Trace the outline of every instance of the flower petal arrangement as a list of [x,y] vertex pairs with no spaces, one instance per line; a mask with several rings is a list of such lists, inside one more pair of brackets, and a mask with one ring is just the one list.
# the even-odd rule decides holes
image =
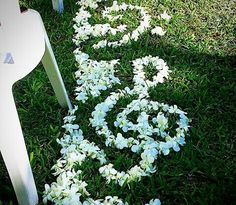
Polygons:
[[[96,134],[104,143],[104,147],[125,151],[128,150],[139,158],[139,163],[124,171],[117,170],[114,165],[110,161],[105,149],[101,149],[98,145],[87,138],[84,134],[80,126],[76,123],[78,106],[74,106],[74,109],[69,111],[68,115],[64,119],[65,135],[56,141],[61,145],[61,157],[52,168],[57,179],[51,185],[45,184],[44,198],[43,200],[45,204],[49,201],[57,205],[127,205],[129,204],[116,196],[107,196],[103,199],[93,199],[88,189],[88,184],[84,178],[83,164],[89,159],[98,162],[99,166],[98,170],[99,174],[103,177],[107,184],[114,183],[121,187],[132,182],[139,182],[143,177],[150,176],[157,171],[155,163],[160,155],[168,155],[171,151],[178,152],[185,143],[185,138],[188,134],[189,128],[189,120],[184,112],[175,105],[170,105],[150,100],[149,89],[156,86],[166,80],[171,72],[166,62],[157,56],[148,56],[134,59],[130,62],[133,70],[133,83],[132,87],[127,86],[123,89],[119,89],[112,92],[104,101],[97,104],[91,114],[90,123]],[[98,9],[102,0],[80,0],[78,4],[80,8],[74,19],[75,23],[74,27],[75,31],[75,35],[73,40],[77,47],[74,53],[78,68],[75,74],[77,85],[75,89],[76,100],[85,104],[90,97],[98,97],[102,91],[112,88],[115,84],[121,84],[120,78],[116,76],[116,69],[119,67],[120,59],[116,59],[108,61],[100,61],[92,60],[88,54],[82,51],[86,41],[92,38],[99,37],[106,37],[91,46],[95,50],[108,47],[113,48],[120,47],[132,41],[138,41],[141,37],[143,33],[150,31],[154,35],[162,36],[166,33],[160,25],[154,28],[151,24],[151,17],[143,7],[124,3],[118,4],[115,0],[110,7],[105,7],[101,12],[101,17],[111,22],[117,21],[122,19],[125,12],[132,11],[139,13],[139,24],[137,28],[132,31],[128,31],[128,26],[124,24],[114,27],[108,23],[92,25],[89,20],[92,16],[91,11]],[[130,103],[117,114],[113,124],[116,129],[115,132],[111,130],[107,117],[121,99],[129,97],[133,99]],[[115,36],[118,33],[123,35],[120,40],[112,41],[106,39],[107,35]],[[146,68],[150,66],[154,69],[154,74],[151,79],[146,76]],[[165,10],[158,18],[168,22],[171,18]],[[159,199],[152,199],[144,205],[160,205],[161,203]],[[133,112],[138,113],[136,121],[130,119],[129,117]],[[131,137],[129,133],[135,133]]]

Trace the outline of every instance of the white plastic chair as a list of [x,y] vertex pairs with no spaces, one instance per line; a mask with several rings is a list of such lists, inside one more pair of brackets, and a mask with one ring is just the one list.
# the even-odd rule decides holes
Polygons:
[[20,123],[17,112],[12,92],[12,87],[14,83],[24,77],[34,69],[41,60],[55,92],[59,102],[63,107],[68,106],[70,110],[72,107],[64,86],[55,58],[41,18],[38,12],[31,10],[21,13],[19,7],[18,0],[0,0],[0,151],[7,168],[11,180],[19,203],[21,205],[34,205],[38,203],[38,196],[25,144]]

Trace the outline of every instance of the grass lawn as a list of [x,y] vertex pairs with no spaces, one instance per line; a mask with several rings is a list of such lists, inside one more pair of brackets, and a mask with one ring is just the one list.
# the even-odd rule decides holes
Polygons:
[[[65,11],[61,16],[51,9],[51,1],[39,0],[20,0],[21,4],[27,7],[35,9],[41,13],[65,83],[73,103],[79,106],[78,121],[86,137],[90,140],[95,142],[103,149],[104,144],[92,127],[88,126],[91,113],[96,105],[104,100],[109,93],[117,88],[123,88],[127,85],[132,85],[132,68],[129,62],[134,59],[148,55],[158,56],[166,61],[173,72],[170,75],[170,79],[150,90],[150,95],[152,100],[169,104],[175,104],[188,113],[188,117],[192,119],[190,133],[186,140],[186,145],[177,153],[172,152],[167,156],[162,156],[158,159],[156,164],[158,171],[150,177],[144,177],[140,182],[121,187],[112,183],[107,185],[104,180],[98,173],[97,164],[92,161],[87,161],[84,166],[86,180],[89,185],[88,189],[94,198],[102,198],[107,195],[116,195],[123,199],[131,204],[138,205],[146,203],[152,198],[160,198],[163,205],[180,204],[236,204],[236,187],[235,182],[236,170],[235,129],[236,75],[235,71],[236,65],[236,0],[145,0],[124,0],[124,2],[143,6],[147,9],[155,22],[160,11],[166,10],[173,16],[168,26],[167,34],[161,38],[146,33],[136,42],[114,49],[109,48],[94,50],[90,47],[94,41],[87,41],[83,51],[88,52],[92,59],[101,60],[121,59],[121,65],[118,69],[118,75],[122,84],[102,93],[99,98],[90,98],[86,104],[74,101],[75,78],[73,73],[77,70],[73,53],[76,46],[72,43],[74,18],[78,8],[73,0],[64,0]],[[41,63],[31,74],[16,84],[14,88],[14,94],[36,183],[41,200],[44,189],[44,184],[56,181],[50,170],[60,156],[60,147],[55,140],[63,136],[63,118],[67,113],[67,109],[63,109],[59,106]],[[2,160],[0,159],[0,199],[3,204],[17,204],[11,184]],[[113,158],[111,162],[121,169],[126,169],[133,165],[136,159],[132,154],[106,148],[107,155]],[[134,14],[130,12],[124,22],[132,27],[137,23]],[[117,109],[124,108],[130,100],[124,99],[117,104]],[[100,19],[97,15],[93,23],[98,23]],[[109,0],[105,5],[109,5],[113,2]],[[111,115],[111,121],[116,119]]]

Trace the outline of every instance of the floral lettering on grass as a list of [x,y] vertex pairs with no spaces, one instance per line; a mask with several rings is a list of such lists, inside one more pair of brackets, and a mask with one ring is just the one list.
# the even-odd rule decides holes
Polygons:
[[[44,194],[44,203],[50,201],[57,205],[127,205],[129,204],[116,196],[107,196],[103,199],[93,199],[87,189],[88,184],[83,178],[83,169],[75,169],[75,165],[82,165],[86,160],[90,159],[98,161],[100,165],[99,172],[105,179],[107,183],[115,182],[117,185],[123,186],[134,181],[139,182],[143,177],[152,175],[156,170],[155,164],[159,155],[168,155],[172,150],[178,152],[185,143],[185,137],[188,133],[189,127],[189,121],[185,112],[181,110],[175,105],[170,105],[150,100],[148,90],[152,87],[164,82],[169,76],[170,71],[165,61],[158,57],[146,56],[132,61],[133,71],[133,88],[127,87],[112,93],[102,102],[96,105],[90,119],[91,126],[96,130],[96,134],[100,137],[105,137],[105,146],[121,150],[130,149],[132,153],[138,155],[140,159],[139,163],[128,170],[124,171],[119,171],[115,169],[113,164],[109,163],[105,151],[101,149],[93,142],[86,139],[79,125],[75,123],[76,117],[77,106],[67,114],[69,115],[64,118],[64,125],[65,133],[62,139],[57,140],[62,147],[61,152],[62,156],[53,167],[57,180],[50,185],[46,184]],[[87,53],[82,52],[82,44],[92,37],[101,37],[109,34],[114,35],[127,31],[127,25],[123,24],[113,28],[109,23],[92,25],[88,22],[92,15],[89,11],[98,8],[98,3],[103,0],[81,0],[77,3],[81,6],[79,11],[74,19],[75,23],[74,28],[76,33],[73,40],[78,47],[74,52],[79,69],[75,74],[77,79],[76,96],[76,100],[85,103],[91,94],[94,98],[100,95],[102,91],[113,87],[113,85],[121,83],[118,77],[115,76],[117,66],[119,66],[119,59],[115,59],[110,61],[100,61],[92,60]],[[102,13],[102,18],[107,19],[112,22],[123,18],[123,13],[129,10],[138,12],[140,15],[140,21],[138,27],[134,30],[123,35],[122,39],[115,41],[101,40],[92,46],[94,49],[98,49],[108,47],[114,48],[125,45],[131,41],[137,41],[145,31],[151,30],[151,34],[162,36],[166,33],[159,25],[152,29],[150,22],[151,18],[147,11],[142,7],[124,3],[118,4],[115,0],[111,7],[105,7]],[[121,132],[115,133],[110,129],[106,118],[108,114],[116,105],[120,99],[128,96],[137,97],[117,114],[114,126],[122,130],[123,134]],[[152,79],[148,79],[145,74],[145,68],[150,66],[155,70],[155,74]],[[128,116],[133,112],[139,112],[136,122],[131,121]],[[160,199],[151,199],[146,205],[160,205]],[[158,17],[168,22],[171,17],[165,12]],[[125,137],[130,132],[138,133],[136,137]],[[174,131],[170,131],[174,124]],[[122,13],[118,15],[112,15],[115,13]]]

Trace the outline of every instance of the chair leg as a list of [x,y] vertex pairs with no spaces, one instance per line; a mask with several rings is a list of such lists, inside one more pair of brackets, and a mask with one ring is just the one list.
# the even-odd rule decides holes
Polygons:
[[49,40],[46,31],[44,27],[45,33],[45,52],[43,58],[42,57],[42,62],[48,76],[53,88],[59,103],[62,107],[64,107],[68,106],[68,107],[71,111],[72,107],[72,106],[65,88],[65,86],[60,73],[54,54]]
[[0,97],[1,101],[0,108],[1,117],[0,126],[0,150],[16,194],[19,205],[36,205],[38,202],[38,197],[36,188],[31,168],[29,161],[27,152],[20,124],[11,89],[7,90],[0,87]]
[[64,9],[63,0],[52,0],[53,8],[55,10],[59,12],[60,13],[62,13]]

